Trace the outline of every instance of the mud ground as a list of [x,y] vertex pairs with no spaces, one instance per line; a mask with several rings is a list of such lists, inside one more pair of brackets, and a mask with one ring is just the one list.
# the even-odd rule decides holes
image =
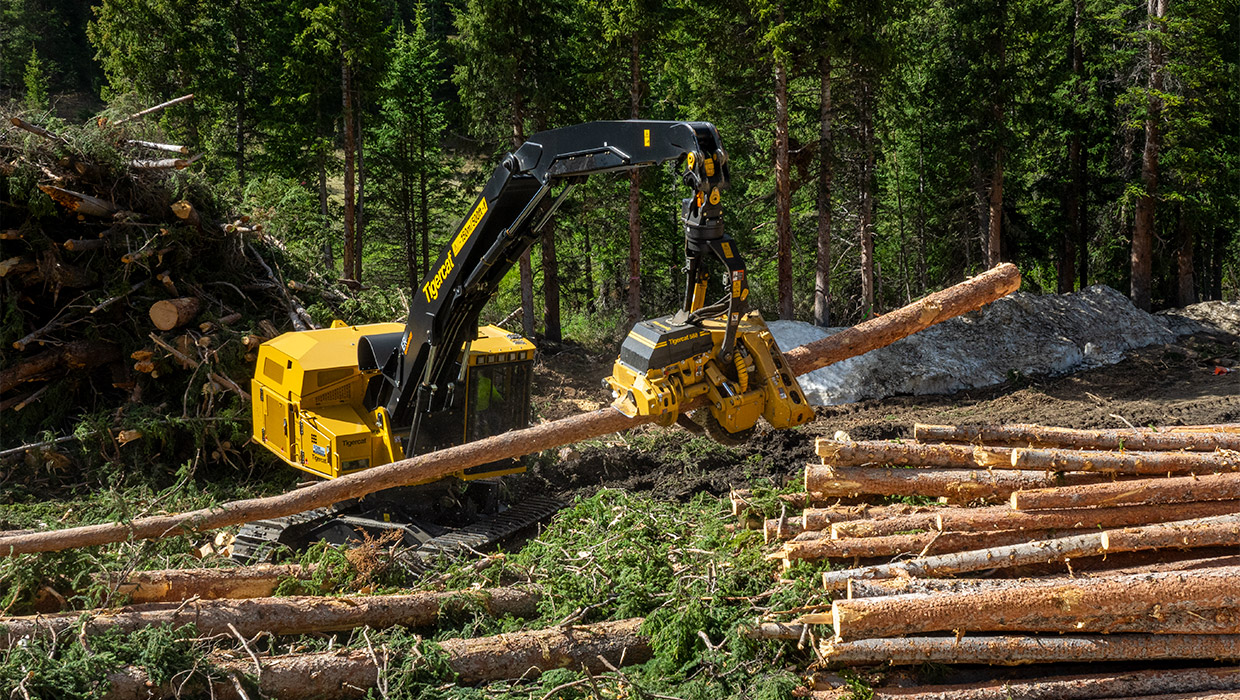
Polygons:
[[[719,495],[766,480],[778,485],[799,477],[805,463],[815,461],[814,438],[844,431],[855,440],[911,438],[913,423],[1032,423],[1078,428],[1121,428],[1125,426],[1182,425],[1240,422],[1240,371],[1216,374],[1215,367],[1240,367],[1240,342],[1233,335],[1182,336],[1176,343],[1134,350],[1119,364],[1056,378],[1015,378],[1001,385],[949,395],[902,396],[818,409],[815,422],[796,429],[781,431],[762,430],[747,444],[733,449],[692,440],[684,429],[650,426],[564,450],[558,457],[538,460],[521,481],[518,488],[554,493],[566,499],[588,495],[604,487],[646,492],[657,497],[682,500],[702,491]],[[536,420],[552,420],[599,407],[611,399],[599,382],[611,372],[611,358],[563,344],[546,353],[537,367],[534,385]]]

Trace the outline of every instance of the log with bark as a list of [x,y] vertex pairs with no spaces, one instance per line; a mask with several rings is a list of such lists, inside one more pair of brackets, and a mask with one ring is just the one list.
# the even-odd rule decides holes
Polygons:
[[[826,534],[832,539],[839,539],[889,536],[901,533],[939,529],[937,525],[938,517],[937,509],[923,509],[927,511],[908,515],[869,520],[860,520],[832,523]],[[1015,529],[1013,528],[995,528],[999,529]]]
[[107,583],[130,604],[136,604],[181,601],[196,598],[206,600],[227,598],[234,599],[270,597],[281,581],[288,579],[308,580],[313,574],[315,567],[292,564],[258,564],[249,566],[214,568],[155,570],[134,572],[125,576],[109,576]]
[[24,383],[48,379],[73,370],[88,370],[120,359],[119,352],[115,345],[105,341],[91,340],[78,340],[18,361],[12,366],[0,371],[0,393],[6,392]]
[[1073,580],[1049,585],[1037,584],[981,590],[906,594],[833,601],[831,614],[805,615],[800,621],[807,624],[832,624],[838,641],[938,632],[1017,632],[1201,634],[1240,634],[1240,569],[1223,569]]
[[161,331],[168,331],[182,326],[190,322],[199,312],[201,308],[201,303],[196,297],[180,297],[180,298],[160,300],[151,306],[149,310],[149,316],[153,324]]
[[[148,115],[155,113],[172,106],[193,100],[194,94],[189,94],[175,98],[121,118],[111,123],[114,127],[132,120],[140,119]],[[101,117],[98,125],[102,127],[107,122]]]
[[942,425],[914,424],[914,438],[923,442],[937,441],[979,443],[1030,447],[1050,447],[1097,450],[1177,451],[1182,450],[1210,452],[1219,449],[1240,449],[1240,436],[1223,432],[1156,432],[1136,430],[1084,430],[1023,424],[946,426]]
[[39,189],[68,210],[82,215],[89,215],[99,217],[109,217],[120,209],[114,203],[89,195],[72,191],[51,185],[38,185]]
[[[566,668],[601,673],[615,667],[646,662],[652,655],[649,640],[638,632],[643,620],[639,618],[579,626],[567,626],[470,639],[450,639],[439,642],[447,668],[461,685],[503,680],[535,677],[548,670]],[[400,657],[395,650],[344,650],[263,658],[256,683],[263,697],[309,698],[347,698],[367,696],[367,691],[378,688],[382,664],[407,666],[414,670],[427,667],[425,657],[414,653]],[[152,697],[172,697],[181,690],[170,683],[160,688],[138,667],[126,667],[109,675],[110,690],[104,700],[148,700]],[[229,680],[218,680],[208,689],[211,697],[221,700],[243,700],[235,685]],[[218,664],[225,672],[242,676],[254,673],[254,663],[247,658]]]
[[1240,514],[1234,514],[1159,524],[1121,530],[1112,530],[1014,545],[1004,546],[919,558],[903,562],[833,571],[823,572],[824,587],[829,591],[844,590],[849,579],[882,579],[903,576],[933,577],[996,568],[1009,568],[1025,564],[1044,563],[1105,554],[1109,552],[1137,551],[1165,548],[1188,548],[1240,545]]
[[1194,452],[1118,452],[1076,451],[1049,449],[1014,448],[1011,453],[1011,468],[1027,470],[1103,472],[1134,475],[1201,474],[1240,471],[1240,453],[1232,450],[1220,450],[1208,453]]
[[863,495],[944,497],[955,501],[966,502],[977,499],[1007,499],[1016,491],[1063,485],[1093,484],[1111,481],[1112,477],[1102,473],[1066,474],[1022,472],[1010,470],[921,469],[870,467],[835,467],[810,464],[806,470],[806,490],[827,496],[848,497]]
[[[231,598],[131,605],[119,609],[89,612],[83,628],[85,634],[92,635],[116,629],[125,635],[152,626],[181,627],[192,623],[202,636],[229,635],[233,630],[248,638],[263,632],[275,635],[291,635],[348,630],[364,626],[377,628],[394,626],[425,627],[435,624],[441,612],[454,613],[480,608],[490,615],[528,617],[536,613],[539,594],[535,591],[511,588],[349,597],[300,596],[235,599]],[[24,638],[60,636],[82,621],[83,612],[0,618],[4,637],[0,645],[10,647]]]
[[1158,694],[1170,692],[1192,693],[1194,697],[1205,697],[1202,692],[1240,690],[1240,667],[1225,668],[1185,668],[1115,671],[1101,673],[1019,679],[955,685],[926,686],[898,689],[876,689],[872,700],[1089,700]]
[[[629,417],[610,407],[383,465],[276,496],[233,501],[186,513],[138,518],[128,522],[101,524],[34,533],[0,534],[0,556],[92,546],[133,539],[161,538],[190,531],[199,531],[292,514],[361,496],[394,486],[430,483],[476,465],[520,456],[654,422],[658,419],[650,416]],[[977,309],[1019,288],[1020,276],[1014,265],[1003,264],[981,275],[892,312],[787,353],[790,368],[798,375],[879,348],[948,318]],[[698,404],[692,401],[686,410]]]
[[1009,530],[996,532],[933,532],[839,539],[794,539],[786,543],[773,557],[782,559],[786,568],[798,561],[818,561],[826,559],[889,557],[905,554],[924,556],[931,553],[939,554],[977,549],[981,547],[1011,545],[1039,539],[1050,539],[1063,535],[1061,531],[1045,530],[1021,531]]
[[1212,572],[1227,571],[1234,576],[1240,573],[1240,555],[1201,559],[1191,559],[1164,565],[1149,565],[1099,572],[1085,572],[1079,576],[1069,577],[1062,576],[1009,578],[898,578],[873,580],[853,579],[847,583],[847,599],[870,598],[911,594],[967,594],[1039,587],[1069,586],[1088,580],[1126,581],[1175,572],[1202,572],[1208,575]]
[[1019,491],[1013,493],[1010,499],[1011,507],[1020,511],[1087,507],[1094,506],[1117,506],[1127,504],[1154,504],[1187,503],[1199,501],[1240,499],[1240,473],[1229,472],[1181,477],[1143,479],[1103,484],[1082,485]]
[[975,447],[959,445],[931,445],[887,441],[877,442],[843,442],[820,437],[816,442],[816,453],[826,465],[846,467],[850,466],[881,465],[923,467],[952,467],[976,469],[1007,468],[1012,462],[1012,448]]
[[[841,505],[819,508],[808,508],[799,516],[791,516],[766,520],[764,524],[764,538],[766,542],[790,539],[804,532],[830,530],[835,524],[852,523],[881,523],[891,520],[905,518],[911,519],[929,517],[928,524],[933,525],[935,509],[901,504],[885,506],[862,505]],[[914,527],[907,527],[886,534],[907,530],[920,529]]]
[[944,509],[936,515],[935,528],[940,530],[971,532],[991,530],[1038,529],[1077,529],[1110,528],[1206,517],[1240,512],[1240,500],[1188,502],[1171,509],[1161,504],[1076,508],[1025,512],[1002,506],[968,509]]
[[825,642],[820,650],[827,662],[855,665],[887,663],[895,665],[913,665],[925,663],[1006,665],[1134,660],[1144,662],[1160,660],[1195,659],[1240,660],[1240,634],[1194,635],[1117,634],[1113,635],[1045,636],[1023,635],[1014,636],[916,637],[867,639],[850,642]]

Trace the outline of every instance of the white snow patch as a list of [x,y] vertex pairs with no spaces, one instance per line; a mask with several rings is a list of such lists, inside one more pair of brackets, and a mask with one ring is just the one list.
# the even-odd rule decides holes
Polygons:
[[[1161,319],[1135,308],[1125,296],[1107,286],[1095,285],[1079,292],[1062,295],[1039,295],[1017,292],[977,311],[949,320],[877,350],[834,364],[798,378],[809,401],[816,405],[832,405],[902,394],[943,394],[1001,383],[1016,374],[1054,376],[1119,362],[1127,351],[1148,345],[1172,343],[1176,336]],[[794,321],[773,321],[768,324],[780,347],[785,350],[823,338],[842,329],[825,329]]]

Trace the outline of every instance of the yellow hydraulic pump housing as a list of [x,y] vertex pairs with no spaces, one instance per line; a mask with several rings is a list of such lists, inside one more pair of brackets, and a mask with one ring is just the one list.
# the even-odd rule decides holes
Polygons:
[[[405,458],[404,450],[393,432],[386,408],[380,406],[368,411],[362,403],[368,382],[379,370],[364,372],[358,368],[357,344],[363,336],[403,332],[405,324],[385,323],[351,326],[337,320],[330,328],[284,334],[261,345],[252,382],[253,441],[275,453],[289,465],[323,478],[333,478]],[[534,345],[524,338],[511,336],[497,326],[482,326],[469,346],[466,377],[466,402],[459,416],[459,436],[454,423],[446,444],[459,444],[483,436],[489,415],[505,408],[528,411],[528,380],[519,372],[528,372],[534,357]],[[515,472],[520,468],[456,475],[465,480]],[[499,416],[492,423],[511,427]]]

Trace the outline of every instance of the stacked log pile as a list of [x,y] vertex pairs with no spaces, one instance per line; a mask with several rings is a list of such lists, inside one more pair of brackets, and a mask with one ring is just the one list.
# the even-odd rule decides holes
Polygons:
[[[213,421],[221,409],[246,401],[256,343],[280,333],[282,328],[308,328],[314,324],[297,294],[314,293],[314,300],[330,306],[348,295],[345,289],[311,279],[265,231],[263,222],[225,212],[212,192],[193,175],[199,157],[184,146],[166,143],[150,116],[189,102],[189,97],[126,117],[74,126],[33,124],[22,116],[5,114],[0,140],[0,183],[9,194],[0,205],[0,283],[10,303],[0,342],[8,348],[0,362],[0,414],[6,425],[0,458],[21,458],[58,469],[72,457],[84,456],[69,444],[85,440],[111,459],[144,451],[126,445],[158,431],[166,442],[174,431],[149,425],[172,413],[183,419]],[[75,411],[88,406],[110,416],[92,432],[74,432],[82,418]],[[223,437],[207,442],[205,454],[224,461],[237,453]],[[232,432],[210,425],[183,436],[185,443],[201,442],[201,435]],[[174,451],[181,445],[149,445],[148,452]],[[67,436],[60,440],[32,440],[47,431]],[[283,270],[305,278],[314,285],[283,279]]]
[[[803,503],[803,511],[762,523],[772,557],[790,570],[802,563],[831,563],[820,576],[829,602],[793,620],[762,620],[745,633],[752,637],[815,641],[822,662],[855,665],[926,663],[1016,665],[1080,662],[1174,660],[1179,662],[1240,659],[1240,424],[1094,431],[1026,425],[946,426],[918,424],[912,441],[854,442],[842,434],[816,443],[822,463],[807,466],[804,493],[786,497],[785,504]],[[975,689],[923,697],[1008,697]],[[733,495],[734,510],[744,518],[749,509],[745,492]],[[1240,673],[1225,682],[1201,688],[1240,689]],[[890,504],[895,499],[920,505]]]

